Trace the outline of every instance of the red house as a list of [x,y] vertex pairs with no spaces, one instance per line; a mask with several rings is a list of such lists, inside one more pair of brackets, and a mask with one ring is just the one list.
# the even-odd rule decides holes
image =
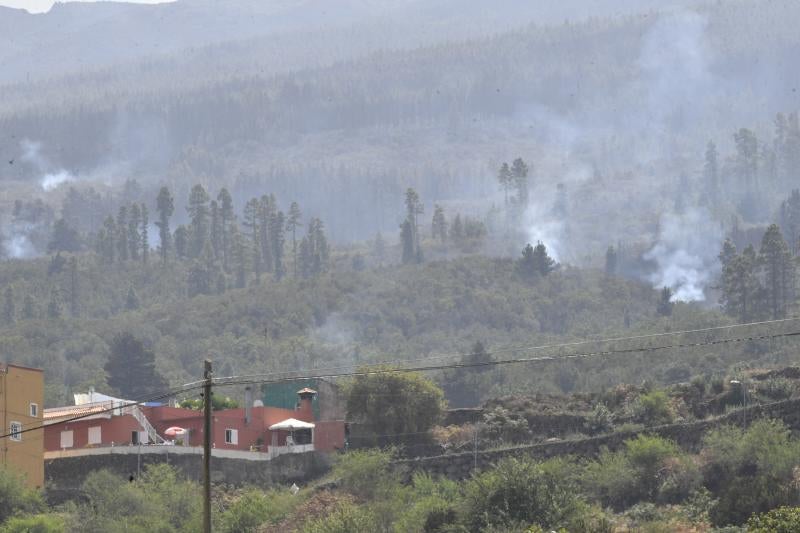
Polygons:
[[[163,405],[138,407],[131,402],[90,392],[89,395],[76,395],[76,406],[45,410],[45,452],[79,448],[143,444],[179,444],[185,446],[203,446],[204,414],[200,411]],[[312,406],[315,391],[306,388],[298,391],[299,400],[295,409],[286,409],[253,405],[249,389],[246,393],[245,408],[214,410],[212,422],[212,446],[217,449],[230,450],[244,450],[267,453],[271,456],[317,450],[331,452],[344,447],[345,431],[344,421],[315,421]],[[176,437],[168,436],[169,428],[182,434]],[[86,414],[91,416],[73,421],[68,419]]]
[[[76,405],[64,407],[45,409],[43,415],[45,427],[44,442],[45,451],[54,451],[81,448],[154,443],[165,442],[157,434],[146,418],[141,408],[132,402],[115,398],[90,391],[88,394],[75,394]],[[77,417],[81,419],[71,420]]]

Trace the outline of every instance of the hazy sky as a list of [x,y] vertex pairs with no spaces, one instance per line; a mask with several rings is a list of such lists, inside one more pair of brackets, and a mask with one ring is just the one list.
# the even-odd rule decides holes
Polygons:
[[[4,6],[16,8],[23,8],[33,13],[39,13],[48,11],[56,1],[52,0],[0,0],[0,6]],[[150,4],[161,3],[174,0],[123,0],[132,3],[146,3]],[[58,0],[59,2],[82,1],[96,1],[94,0]],[[98,1],[107,1],[105,0],[95,0]]]

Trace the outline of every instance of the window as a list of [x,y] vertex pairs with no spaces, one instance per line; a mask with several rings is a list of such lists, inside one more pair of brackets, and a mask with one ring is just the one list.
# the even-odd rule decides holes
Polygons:
[[101,444],[102,440],[101,433],[101,426],[92,427],[88,428],[88,444],[90,445]]
[[73,431],[62,431],[60,435],[60,448],[64,449],[65,448],[69,448],[73,447]]
[[11,421],[10,424],[10,440],[15,441],[22,441],[22,431],[23,425],[19,422]]
[[238,444],[238,430],[234,429],[225,429],[225,443],[228,444],[234,444],[234,445]]
[[31,417],[36,418],[38,417],[38,404],[36,403],[30,403],[29,408],[29,412]]

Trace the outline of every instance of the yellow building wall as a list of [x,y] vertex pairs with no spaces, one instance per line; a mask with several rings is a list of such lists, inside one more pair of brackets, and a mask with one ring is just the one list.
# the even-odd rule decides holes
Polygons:
[[[0,439],[0,465],[23,475],[29,487],[43,488],[44,480],[44,466],[43,462],[44,444],[43,416],[44,404],[44,386],[43,371],[10,364],[6,366],[0,365],[0,420],[2,424],[2,435],[10,434],[13,422],[20,423],[23,429],[40,428],[35,430],[21,433],[17,440],[7,437]],[[35,405],[35,416],[32,416],[31,405]]]

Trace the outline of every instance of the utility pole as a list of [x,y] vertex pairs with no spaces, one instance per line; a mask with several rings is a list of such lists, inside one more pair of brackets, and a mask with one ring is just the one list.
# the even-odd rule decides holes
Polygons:
[[212,402],[211,398],[212,380],[212,363],[210,359],[206,359],[204,363],[204,377],[205,381],[203,402],[204,406],[204,439],[203,444],[204,448],[203,461],[203,529],[204,533],[211,533],[211,492],[210,469],[211,447],[212,421]]

